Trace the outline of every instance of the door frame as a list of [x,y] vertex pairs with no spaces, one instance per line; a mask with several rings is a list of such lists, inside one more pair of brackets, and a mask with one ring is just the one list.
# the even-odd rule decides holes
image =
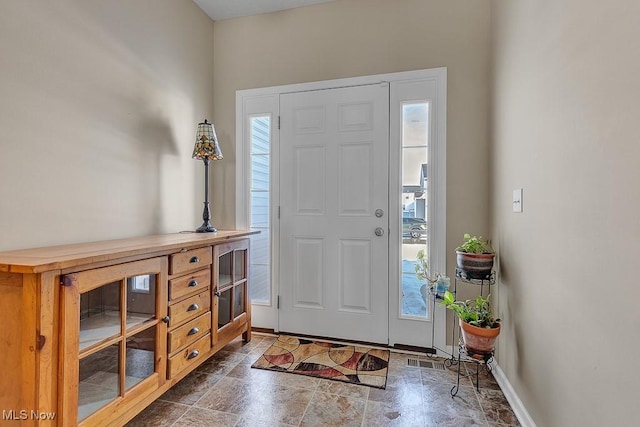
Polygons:
[[[397,111],[401,104],[394,105],[395,102],[403,102],[411,99],[400,99],[394,91],[399,83],[428,81],[436,86],[431,135],[435,139],[433,144],[429,144],[429,157],[433,166],[429,167],[429,181],[432,185],[428,202],[428,216],[431,222],[438,225],[429,229],[430,264],[433,272],[446,272],[446,121],[447,99],[447,67],[286,85],[236,91],[236,228],[249,229],[250,152],[249,125],[245,118],[252,114],[270,114],[274,121],[271,127],[271,142],[272,148],[270,194],[271,256],[271,300],[266,304],[252,304],[252,319],[258,327],[279,331],[277,307],[278,303],[279,228],[278,223],[278,170],[272,165],[278,165],[279,135],[276,119],[279,115],[279,95],[288,93],[356,86],[386,82],[390,83],[390,112]],[[431,319],[417,320],[400,317],[401,294],[399,263],[389,262],[389,345],[400,344],[420,345],[404,342],[409,337],[415,337],[431,332]],[[400,216],[397,210],[395,195],[400,189],[399,177],[396,182],[391,178],[399,174],[398,168],[401,142],[401,126],[395,114],[390,114],[390,171],[389,204],[388,208],[390,224],[400,223]],[[399,230],[389,230],[389,259],[400,258],[400,239],[392,239],[396,232],[401,232],[401,225]],[[445,321],[437,323],[433,345],[442,348],[446,348]],[[444,309],[436,305],[436,317],[444,319]],[[404,331],[399,336],[397,331]]]

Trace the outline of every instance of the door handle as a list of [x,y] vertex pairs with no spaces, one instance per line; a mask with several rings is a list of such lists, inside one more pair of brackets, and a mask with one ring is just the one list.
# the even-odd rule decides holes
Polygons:
[[378,226],[375,230],[375,235],[379,237],[384,235],[384,231],[383,228],[379,227]]
[[381,209],[376,209],[375,214],[375,216],[379,218],[383,216],[384,215],[384,211]]

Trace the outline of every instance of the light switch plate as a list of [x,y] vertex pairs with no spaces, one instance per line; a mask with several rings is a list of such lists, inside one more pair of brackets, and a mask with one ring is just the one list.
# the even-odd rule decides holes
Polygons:
[[517,190],[513,190],[513,195],[512,208],[513,212],[519,213],[523,212],[523,207],[522,198],[523,190],[521,189],[515,189]]

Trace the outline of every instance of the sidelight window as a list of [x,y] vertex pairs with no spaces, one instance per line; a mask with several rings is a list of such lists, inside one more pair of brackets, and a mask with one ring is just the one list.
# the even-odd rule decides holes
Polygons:
[[270,115],[251,116],[250,124],[250,229],[260,231],[259,234],[251,236],[250,257],[250,271],[251,277],[250,298],[253,303],[269,303],[271,299],[270,262],[270,228],[269,197],[270,181],[271,119]]
[[402,278],[401,282],[402,290],[401,315],[412,317],[427,317],[427,284],[418,280],[415,273],[415,268],[418,251],[424,251],[428,256],[429,252],[428,244],[429,224],[427,216],[428,180],[429,110],[429,102],[419,102],[406,102],[402,104],[401,130],[402,148],[402,168],[401,172],[402,186],[402,193],[400,210],[402,221],[402,244],[401,248],[402,260]]

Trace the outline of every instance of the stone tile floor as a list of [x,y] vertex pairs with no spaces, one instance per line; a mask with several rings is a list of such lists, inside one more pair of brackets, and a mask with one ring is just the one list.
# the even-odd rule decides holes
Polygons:
[[[252,369],[251,365],[271,344],[275,337],[255,333],[250,343],[235,340],[168,391],[131,421],[127,426],[170,426],[174,427],[221,426],[237,427],[322,426],[520,426],[517,420],[493,376],[480,373],[480,391],[476,390],[469,378],[462,379],[458,395],[452,398],[449,393],[457,378],[457,366],[443,370],[408,366],[407,358],[425,359],[427,357],[395,352],[391,353],[387,386],[385,390],[286,373]],[[475,374],[475,365],[469,367]]]

